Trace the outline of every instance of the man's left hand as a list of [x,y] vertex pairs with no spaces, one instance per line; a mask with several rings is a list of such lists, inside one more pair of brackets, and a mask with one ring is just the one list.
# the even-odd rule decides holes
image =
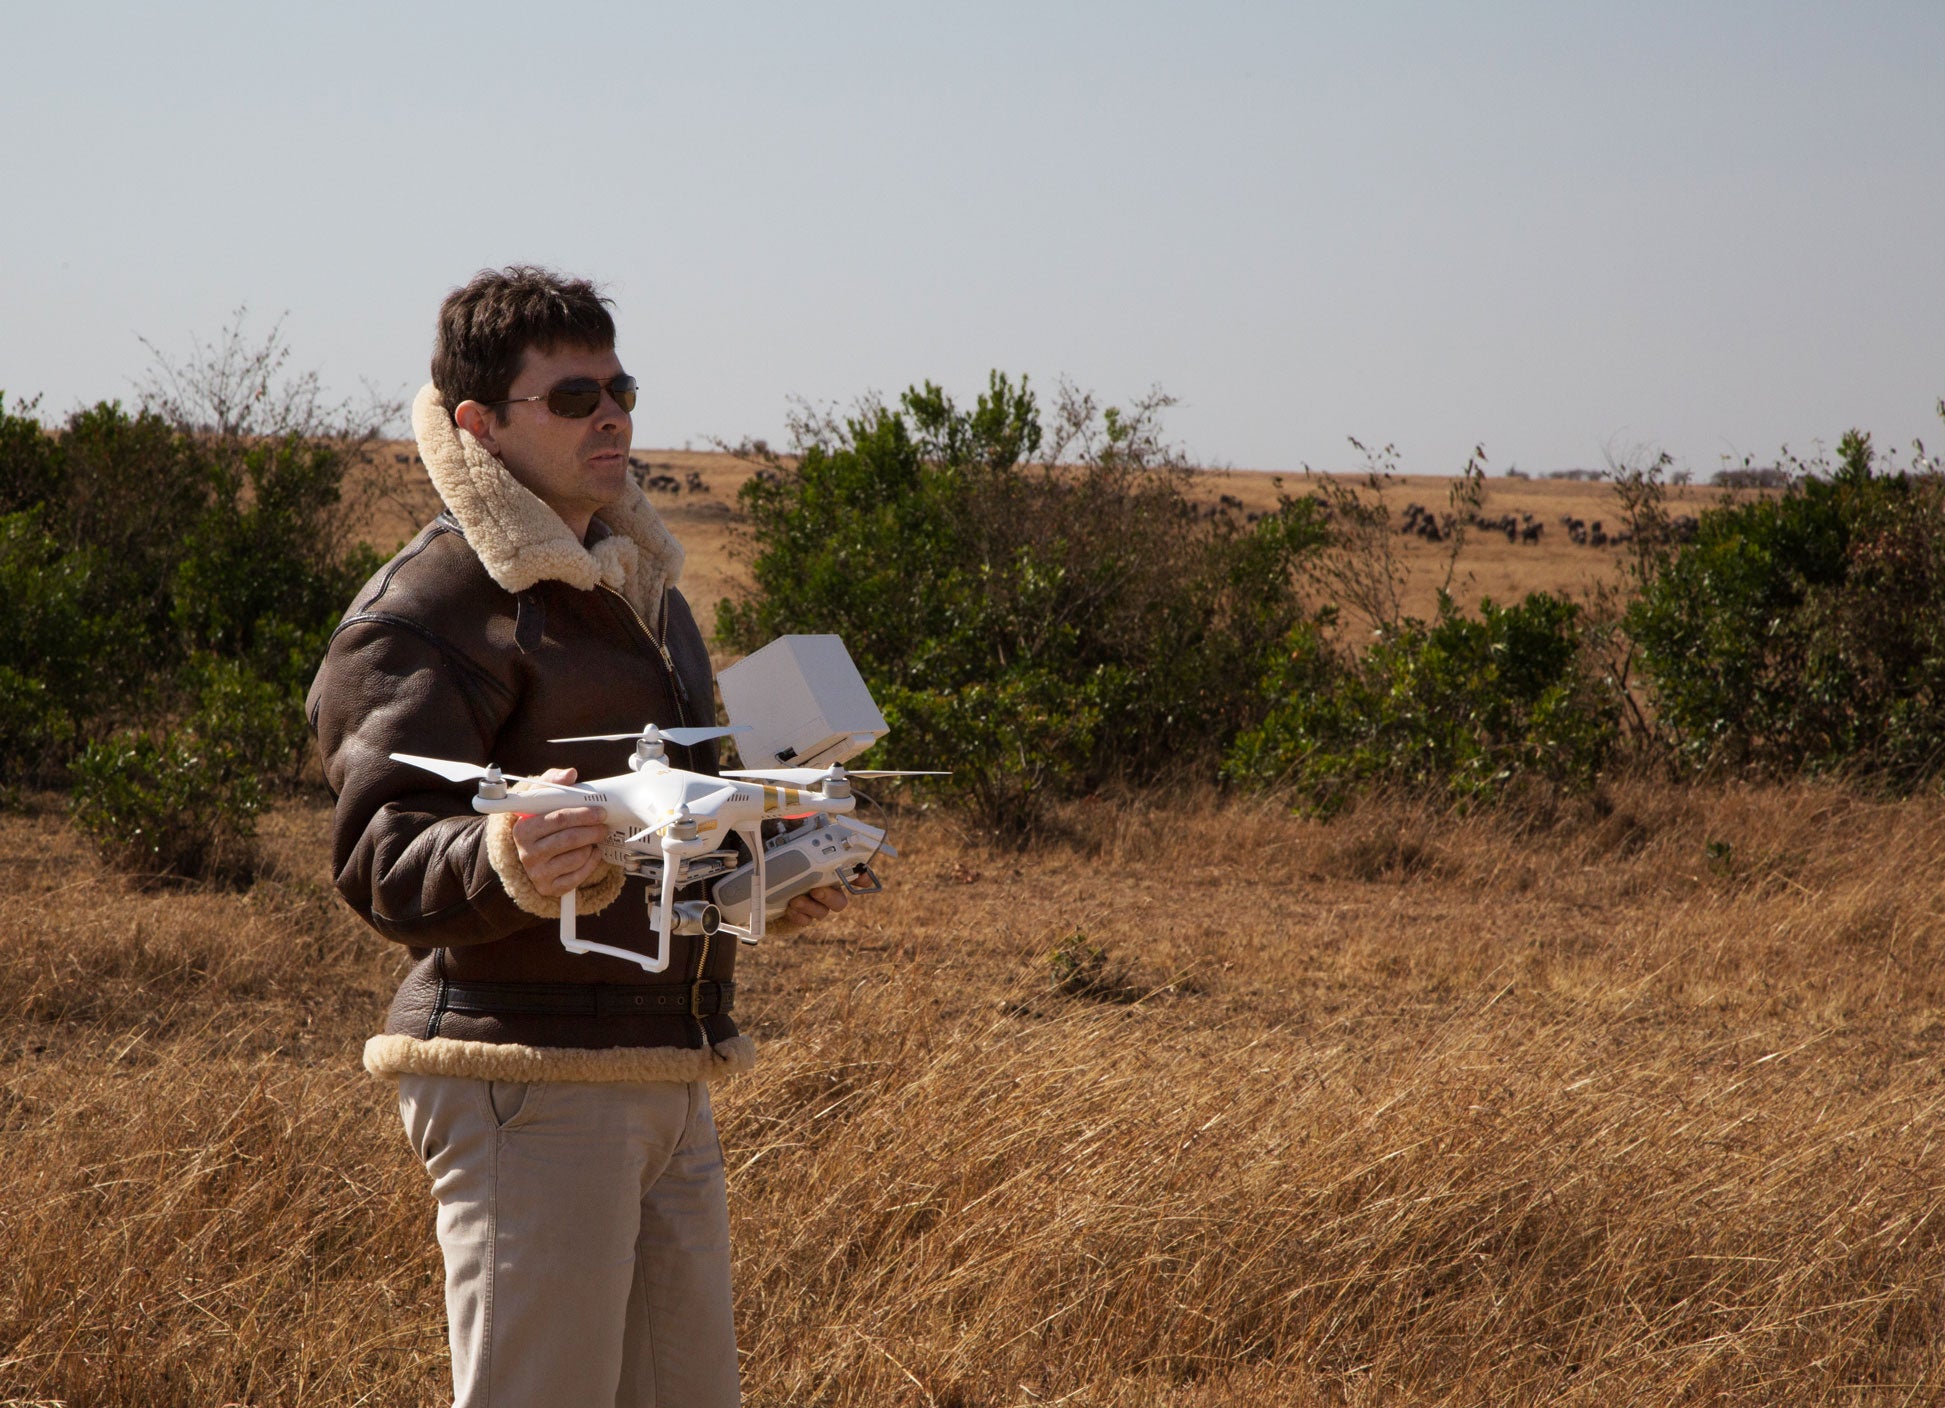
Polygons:
[[783,914],[770,921],[769,928],[771,932],[784,932],[800,928],[823,919],[846,908],[850,902],[850,893],[839,886],[820,886],[792,899]]

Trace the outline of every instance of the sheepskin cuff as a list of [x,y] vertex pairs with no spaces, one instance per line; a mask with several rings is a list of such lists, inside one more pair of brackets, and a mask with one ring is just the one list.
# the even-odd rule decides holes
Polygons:
[[[513,813],[497,812],[489,815],[487,830],[488,857],[507,892],[521,910],[543,918],[559,918],[561,908],[559,898],[543,895],[535,886],[521,862],[512,830],[516,818]],[[597,914],[613,902],[625,882],[625,873],[618,867],[604,862],[602,868],[576,891],[577,918]]]
[[391,1078],[406,1074],[458,1077],[515,1082],[579,1082],[716,1081],[754,1068],[756,1047],[748,1035],[738,1035],[716,1045],[697,1048],[659,1047],[628,1047],[607,1049],[554,1048],[442,1038],[422,1039],[400,1034],[381,1034],[367,1039],[362,1062],[371,1074]]

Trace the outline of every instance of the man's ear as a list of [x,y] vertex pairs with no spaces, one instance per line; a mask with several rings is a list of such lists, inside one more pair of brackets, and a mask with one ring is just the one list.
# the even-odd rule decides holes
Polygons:
[[473,400],[464,400],[453,410],[453,417],[456,425],[470,434],[491,454],[498,455],[499,451],[494,434],[496,423],[492,410],[483,403]]

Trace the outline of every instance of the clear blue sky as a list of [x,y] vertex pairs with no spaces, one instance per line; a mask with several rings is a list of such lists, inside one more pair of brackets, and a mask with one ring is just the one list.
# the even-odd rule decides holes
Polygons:
[[181,351],[247,301],[262,328],[283,311],[296,359],[344,390],[366,379],[402,396],[423,381],[437,301],[479,266],[534,260],[599,278],[617,299],[623,360],[644,380],[639,446],[780,433],[789,396],[841,402],[929,377],[970,399],[990,366],[1075,382],[1118,400],[1158,383],[1183,400],[1168,425],[1193,453],[1246,468],[1346,467],[1346,435],[1398,444],[1408,470],[1450,472],[1483,440],[1494,472],[1599,464],[1603,446],[1656,445],[1704,474],[1726,453],[1764,458],[1862,425],[1882,443],[1945,445],[1934,405],[1945,386],[1945,2],[1550,3],[864,3],[506,4],[0,3],[0,385],[10,402],[40,392],[44,415],[129,392],[148,361],[136,334]]

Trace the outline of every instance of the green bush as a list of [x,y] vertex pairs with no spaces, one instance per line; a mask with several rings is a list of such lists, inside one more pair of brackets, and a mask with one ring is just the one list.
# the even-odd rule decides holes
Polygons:
[[1673,550],[1649,573],[1625,620],[1649,673],[1660,727],[1680,755],[1695,766],[1771,771],[1842,770],[1908,786],[1937,774],[1945,758],[1945,484],[1936,475],[1877,474],[1869,437],[1852,430],[1841,440],[1835,473],[1800,476],[1777,498],[1714,509],[1701,517],[1694,541]]
[[205,654],[191,660],[183,679],[197,689],[197,705],[187,724],[199,735],[218,742],[233,767],[263,781],[293,782],[305,759],[310,736],[300,697],[293,697],[290,683],[263,678],[243,663]]
[[187,534],[169,581],[172,628],[184,649],[249,660],[259,675],[281,679],[289,675],[292,652],[304,661],[305,685],[343,604],[381,562],[367,546],[341,543],[336,520],[345,465],[340,448],[292,435],[278,440],[215,446],[207,472],[211,490],[207,506]]
[[1491,798],[1517,779],[1539,779],[1567,789],[1590,786],[1619,740],[1619,703],[1589,663],[1574,603],[1536,592],[1509,609],[1482,600],[1479,620],[1464,617],[1444,595],[1434,623],[1404,617],[1356,658],[1343,658],[1317,623],[1302,623],[1288,635],[1285,652],[1261,682],[1271,706],[1263,722],[1240,735],[1224,764],[1227,777],[1246,786],[1291,785],[1308,807],[1328,815],[1358,791],[1377,786],[1405,790],[1444,802]]
[[[1158,439],[1159,395],[1120,411],[1064,389],[1051,444],[1029,386],[996,373],[969,412],[930,383],[848,420],[799,421],[796,464],[772,458],[742,492],[755,535],[752,593],[719,608],[718,638],[731,649],[749,650],[784,632],[841,634],[894,729],[878,765],[953,768],[946,790],[982,828],[1017,840],[1043,820],[1044,802],[1122,779],[1146,782],[1180,766],[1216,767],[1223,746],[1261,714],[1255,685],[1270,654],[1303,613],[1292,568],[1324,535],[1310,501],[1291,501],[1253,525],[1201,511],[1189,498],[1183,465]],[[1044,448],[1059,470],[1031,462]]]
[[104,402],[72,414],[56,436],[31,423],[0,428],[0,483],[9,487],[8,511],[35,510],[42,530],[63,553],[84,554],[90,567],[80,602],[88,619],[117,637],[117,648],[102,657],[103,682],[125,694],[171,672],[181,656],[171,624],[172,577],[194,530],[211,503],[210,465],[204,447],[154,414],[129,414],[116,403]]
[[[263,783],[296,781],[308,746],[301,701],[341,608],[379,559],[352,538],[344,484],[389,407],[326,406],[313,375],[279,381],[287,354],[275,329],[261,345],[245,341],[238,323],[179,365],[162,357],[137,413],[109,401],[76,412],[53,431],[0,397],[0,591],[10,606],[0,623],[0,803],[29,786],[75,785],[76,816],[109,854],[148,872],[199,873],[237,853]],[[113,763],[136,769],[118,790],[103,771]]]
[[1046,799],[1071,795],[1085,783],[1084,762],[1095,753],[1102,712],[1097,702],[1044,671],[1016,670],[995,681],[976,681],[957,689],[910,689],[893,683],[879,690],[879,702],[893,737],[899,740],[899,758],[914,765],[926,758],[953,769],[948,788],[985,827],[1003,835],[1029,830]]
[[263,679],[239,662],[203,653],[191,659],[180,680],[196,690],[195,705],[177,728],[125,731],[89,746],[73,764],[72,817],[106,862],[117,869],[152,878],[247,880],[254,863],[254,819],[263,806],[267,781],[292,779],[308,744],[308,729],[286,686]]
[[72,717],[42,681],[0,664],[0,805],[17,805],[22,789],[48,786],[64,768],[74,746],[75,728]]
[[89,746],[73,764],[72,820],[110,867],[149,880],[241,880],[255,865],[254,819],[263,802],[257,779],[226,744],[186,727],[163,732],[159,737],[127,730]]
[[0,392],[0,515],[9,515],[45,503],[59,496],[64,477],[59,440],[47,434],[35,415],[38,397],[8,411],[4,392]]
[[0,517],[0,631],[0,708],[0,785],[12,794],[22,787],[47,787],[59,778],[77,738],[77,721],[90,717],[111,695],[118,680],[118,656],[126,647],[128,634],[119,618],[92,614],[97,556],[85,550],[65,551],[43,528],[43,511],[38,506]]

